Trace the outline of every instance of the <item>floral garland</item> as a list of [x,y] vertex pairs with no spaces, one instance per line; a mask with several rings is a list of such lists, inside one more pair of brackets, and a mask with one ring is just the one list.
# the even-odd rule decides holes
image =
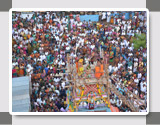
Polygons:
[[80,99],[77,103],[77,105],[80,103],[84,93],[84,87],[82,87],[82,91]]
[[101,97],[104,101],[107,105],[108,103],[108,107],[110,107],[110,103],[106,100],[108,99],[105,99],[102,95],[98,84],[97,83],[97,88],[99,93]]

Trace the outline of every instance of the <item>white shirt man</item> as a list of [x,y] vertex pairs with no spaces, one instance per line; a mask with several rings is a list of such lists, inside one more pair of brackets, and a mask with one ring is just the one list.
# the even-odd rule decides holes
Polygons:
[[138,65],[138,63],[136,62],[134,62],[134,67],[137,67]]
[[121,107],[122,103],[122,102],[123,101],[118,99],[116,105],[119,107]]
[[117,103],[116,102],[116,100],[114,99],[110,99],[110,103],[113,104]]
[[138,90],[135,90],[134,92],[137,96],[138,94]]
[[37,101],[40,105],[42,102],[42,101],[40,97],[38,99],[37,97]]
[[102,20],[106,19],[106,12],[103,12],[102,15]]
[[93,44],[89,47],[93,50],[95,47],[95,45]]
[[142,75],[141,73],[138,73],[138,77],[137,75],[138,79],[141,79]]
[[134,78],[134,81],[138,86],[139,80],[137,77],[135,80]]
[[58,83],[60,80],[60,78],[54,78],[55,83]]
[[113,66],[112,68],[114,72],[117,72],[118,71],[118,67]]
[[140,84],[140,87],[143,88],[145,84],[146,87],[147,83],[144,81],[143,80]]
[[109,72],[112,72],[112,68],[113,69],[111,64],[110,66],[109,64]]
[[33,72],[33,67],[31,66],[27,66],[27,74],[30,76]]
[[65,86],[65,82],[62,82],[61,85],[63,88],[64,90]]
[[142,92],[146,93],[147,89],[146,85],[144,84],[143,84],[140,89],[141,89]]
[[122,65],[123,64],[119,62],[118,65],[118,69],[120,69]]

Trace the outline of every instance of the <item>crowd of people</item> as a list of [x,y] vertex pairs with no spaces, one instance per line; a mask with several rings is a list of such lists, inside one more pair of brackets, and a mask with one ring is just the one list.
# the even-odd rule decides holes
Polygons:
[[[66,101],[66,86],[73,84],[70,80],[70,76],[67,72],[68,58],[70,59],[70,63],[76,64],[78,76],[80,77],[85,74],[85,69],[83,65],[88,64],[88,69],[92,65],[96,63],[96,66],[102,67],[98,71],[103,70],[103,59],[100,54],[102,50],[109,66],[108,69],[109,70],[110,80],[116,87],[119,92],[130,99],[134,95],[127,96],[126,91],[130,91],[141,99],[147,105],[147,49],[142,47],[135,49],[132,40],[132,38],[142,34],[147,34],[147,19],[146,12],[123,12],[118,11],[98,12],[93,13],[99,15],[99,22],[91,21],[80,20],[81,13],[77,12],[57,12],[49,11],[47,12],[31,12],[31,14],[26,14],[18,12],[14,12],[12,16],[12,77],[29,76],[31,77],[32,88],[31,101],[31,112],[65,112],[69,110]],[[120,111],[127,112],[132,111],[113,93],[111,93],[110,99],[111,105],[118,107]],[[138,111],[146,111],[146,105],[145,107],[133,102],[140,110]],[[95,74],[96,78],[102,77],[103,73]],[[81,62],[82,65],[78,66],[77,62]],[[126,17],[126,13],[130,16]]]

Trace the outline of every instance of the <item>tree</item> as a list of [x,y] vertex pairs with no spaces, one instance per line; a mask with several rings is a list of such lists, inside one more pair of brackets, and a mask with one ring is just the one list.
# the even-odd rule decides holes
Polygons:
[[134,34],[136,35],[132,38],[132,42],[134,43],[134,49],[138,50],[140,47],[146,48],[146,34]]

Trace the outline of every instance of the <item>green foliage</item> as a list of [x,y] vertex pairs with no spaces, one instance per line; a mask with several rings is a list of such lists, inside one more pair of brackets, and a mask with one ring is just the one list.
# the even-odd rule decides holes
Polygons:
[[146,34],[135,34],[135,37],[133,37],[132,42],[134,43],[134,47],[137,51],[140,47],[146,48]]

